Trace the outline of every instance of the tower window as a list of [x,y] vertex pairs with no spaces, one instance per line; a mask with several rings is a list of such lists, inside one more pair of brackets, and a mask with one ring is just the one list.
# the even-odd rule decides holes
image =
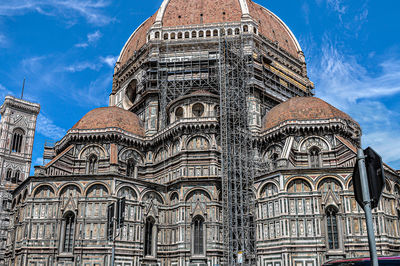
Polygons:
[[87,173],[90,174],[95,174],[97,172],[98,160],[97,156],[93,154],[89,156],[87,163]]
[[20,172],[18,169],[15,173],[15,174],[11,181],[13,184],[18,184],[16,183],[20,182]]
[[12,170],[10,168],[8,169],[7,170],[6,177],[6,181],[11,181],[12,174]]
[[327,227],[328,241],[328,245],[329,249],[339,249],[339,243],[338,239],[339,235],[338,233],[337,216],[337,212],[335,208],[331,206],[329,207],[328,207],[326,211]]
[[158,39],[160,38],[160,32],[156,31],[158,32],[155,32],[155,38]]
[[248,32],[248,27],[249,26],[245,25],[243,27],[243,32]]
[[320,166],[320,150],[316,147],[312,147],[309,151],[309,155],[310,167],[313,168],[319,168]]
[[11,149],[13,153],[14,152],[20,153],[21,151],[23,136],[23,132],[21,130],[17,130],[13,133]]
[[63,240],[62,251],[67,253],[71,253],[72,251],[74,238],[75,224],[75,216],[73,212],[69,212],[64,216],[63,223],[63,227],[64,235],[63,233],[64,238]]
[[193,220],[193,254],[196,255],[204,255],[204,221],[203,217],[199,216],[196,216]]
[[154,231],[155,227],[155,222],[153,218],[152,217],[148,217],[146,220],[145,227],[145,232],[144,251],[144,255],[147,256],[154,256],[153,249],[154,251],[153,247],[155,243],[155,239],[153,239],[154,235],[153,229]]
[[199,103],[197,103],[193,105],[192,110],[194,116],[196,117],[200,117],[202,116],[204,112],[204,108],[203,104]]

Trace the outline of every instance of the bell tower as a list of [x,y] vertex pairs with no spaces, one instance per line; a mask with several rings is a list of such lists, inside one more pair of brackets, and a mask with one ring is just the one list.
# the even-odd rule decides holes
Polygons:
[[41,105],[10,96],[6,96],[5,100],[0,109],[1,118],[0,127],[0,155],[1,177],[1,183],[6,190],[10,191],[16,188],[18,184],[25,180],[29,175],[31,163],[34,137],[37,117],[40,110],[40,106]]

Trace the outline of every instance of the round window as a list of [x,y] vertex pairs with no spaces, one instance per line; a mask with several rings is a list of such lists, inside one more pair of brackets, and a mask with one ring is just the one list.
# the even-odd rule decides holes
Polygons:
[[178,121],[180,119],[183,118],[184,112],[182,107],[178,107],[175,112],[175,116]]
[[194,116],[196,117],[200,117],[202,116],[204,112],[204,108],[203,104],[199,103],[197,103],[193,105],[192,110]]

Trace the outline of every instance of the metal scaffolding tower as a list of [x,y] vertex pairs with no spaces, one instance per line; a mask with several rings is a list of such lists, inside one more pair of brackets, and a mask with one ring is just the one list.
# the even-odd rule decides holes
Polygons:
[[224,265],[255,265],[254,231],[253,210],[254,198],[251,190],[254,177],[252,135],[248,128],[248,97],[251,89],[247,85],[250,76],[251,62],[252,55],[245,55],[244,50],[245,39],[239,36],[222,36],[220,42],[219,76],[220,80],[220,119],[221,147],[222,151],[221,158],[223,217],[224,256],[225,260]]

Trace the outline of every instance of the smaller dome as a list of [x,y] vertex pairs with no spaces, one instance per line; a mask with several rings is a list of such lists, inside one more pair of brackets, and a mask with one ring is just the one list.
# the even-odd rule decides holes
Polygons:
[[269,111],[266,115],[264,119],[264,130],[267,130],[279,125],[280,124],[287,121],[302,121],[331,119],[338,118],[357,124],[350,116],[324,101],[318,98],[314,97],[294,97],[276,106]]
[[141,121],[137,115],[131,112],[121,108],[113,106],[114,107],[103,107],[94,109],[90,111],[71,128],[74,129],[83,129],[87,130],[94,129],[119,128],[131,133],[141,136],[144,136],[144,129]]

